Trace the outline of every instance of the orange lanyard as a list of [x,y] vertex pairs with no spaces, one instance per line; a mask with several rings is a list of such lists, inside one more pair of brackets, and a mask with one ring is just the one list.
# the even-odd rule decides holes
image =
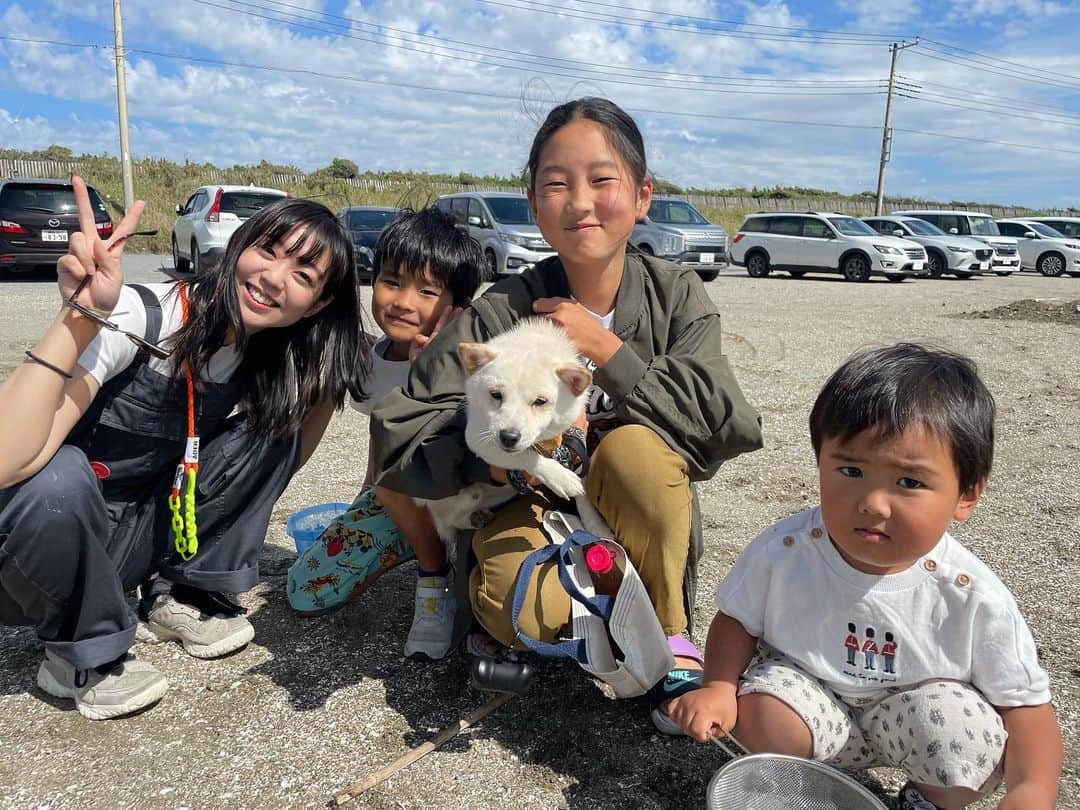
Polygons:
[[[182,560],[189,560],[197,554],[198,546],[195,507],[195,496],[199,449],[199,437],[196,433],[196,427],[193,380],[190,368],[185,368],[187,409],[187,438],[184,456],[177,468],[168,501],[171,513],[171,523],[174,535],[174,546]],[[186,282],[179,282],[178,287],[182,310],[182,325],[188,322],[188,302]]]

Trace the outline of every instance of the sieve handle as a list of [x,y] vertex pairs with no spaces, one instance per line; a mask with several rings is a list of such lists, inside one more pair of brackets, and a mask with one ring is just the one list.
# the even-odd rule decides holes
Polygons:
[[711,740],[734,759],[747,755],[750,753],[740,741],[729,732],[723,732],[722,736],[712,736]]

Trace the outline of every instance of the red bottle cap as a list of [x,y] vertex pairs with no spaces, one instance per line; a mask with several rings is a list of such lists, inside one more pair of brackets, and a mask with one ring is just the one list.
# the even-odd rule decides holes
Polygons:
[[587,548],[585,554],[586,565],[591,572],[599,574],[607,574],[613,569],[615,554],[600,543],[594,543]]

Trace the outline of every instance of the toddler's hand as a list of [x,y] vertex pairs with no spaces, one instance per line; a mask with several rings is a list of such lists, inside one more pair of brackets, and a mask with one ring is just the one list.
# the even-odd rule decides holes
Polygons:
[[408,358],[410,362],[414,361],[426,345],[457,315],[463,311],[464,307],[446,307],[432,328],[430,334],[418,333],[414,338],[410,346],[408,354]]
[[675,698],[668,704],[667,713],[684,731],[687,735],[700,742],[706,742],[719,733],[729,732],[735,725],[737,717],[737,702],[735,686],[725,683],[713,683]]

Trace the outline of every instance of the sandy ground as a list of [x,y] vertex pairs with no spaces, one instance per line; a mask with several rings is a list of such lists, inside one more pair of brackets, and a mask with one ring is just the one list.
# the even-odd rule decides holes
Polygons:
[[[176,645],[140,646],[137,651],[168,675],[171,690],[157,707],[129,719],[92,724],[33,685],[42,648],[31,630],[0,628],[0,806],[24,808],[320,807],[344,787],[394,759],[481,704],[485,697],[468,689],[465,653],[428,666],[404,660],[400,651],[412,612],[412,568],[391,572],[362,598],[329,617],[304,621],[291,616],[281,588],[295,554],[283,526],[287,514],[312,503],[351,499],[363,478],[367,419],[350,411],[335,419],[316,455],[294,480],[276,509],[263,554],[261,584],[243,598],[257,631],[254,644],[229,658],[207,662],[188,657]],[[816,501],[816,476],[805,421],[822,381],[853,349],[902,339],[926,341],[972,354],[999,401],[999,438],[994,476],[974,517],[955,532],[1012,587],[1037,639],[1066,739],[1066,764],[1059,807],[1080,809],[1080,680],[1077,528],[1080,524],[1080,384],[1078,380],[1080,279],[1034,277],[854,284],[830,279],[750,278],[734,268],[706,286],[724,317],[727,350],[749,399],[763,414],[767,447],[728,464],[701,489],[708,545],[696,618],[700,643],[712,614],[708,585],[722,577],[741,548],[764,526]],[[642,701],[616,702],[578,670],[558,664],[543,665],[530,693],[507,704],[473,730],[361,797],[355,806],[378,808],[640,808],[703,807],[707,781],[724,759],[718,748],[657,736]],[[11,368],[56,307],[55,288],[44,279],[0,282],[0,374]],[[129,279],[155,281],[161,257],[135,256],[129,265]],[[877,769],[864,777],[884,793],[898,787],[898,772]]]

